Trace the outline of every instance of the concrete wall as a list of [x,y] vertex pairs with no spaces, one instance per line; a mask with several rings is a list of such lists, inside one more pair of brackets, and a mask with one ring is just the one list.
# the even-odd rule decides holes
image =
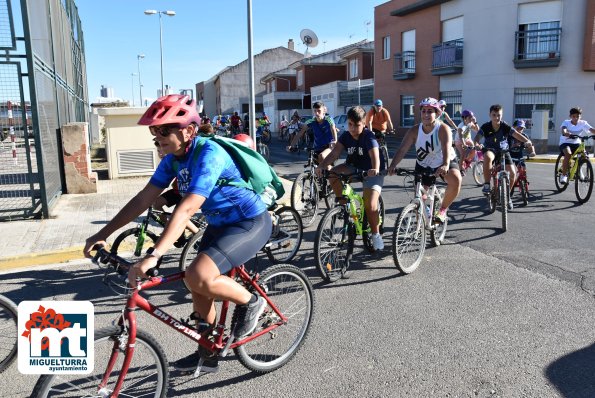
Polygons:
[[[144,112],[146,108],[104,108],[98,110],[99,115],[104,118],[106,130],[106,152],[108,164],[108,174],[110,179],[133,176],[152,175],[159,161],[152,137],[147,126],[139,126],[137,122]],[[126,158],[126,165],[123,164]]]

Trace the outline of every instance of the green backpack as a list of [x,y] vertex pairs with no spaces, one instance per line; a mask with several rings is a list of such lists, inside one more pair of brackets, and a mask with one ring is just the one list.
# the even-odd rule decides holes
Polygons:
[[[204,139],[213,141],[225,149],[227,153],[231,156],[243,177],[242,181],[237,181],[220,178],[217,182],[217,185],[222,186],[222,185],[235,186],[249,189],[258,194],[268,207],[277,199],[283,196],[285,192],[282,182],[274,171],[263,157],[257,152],[245,146],[237,140],[215,136],[204,137]],[[199,140],[193,154],[193,161],[197,160],[205,140]],[[179,166],[178,162],[174,159],[173,166],[174,170],[177,174]]]

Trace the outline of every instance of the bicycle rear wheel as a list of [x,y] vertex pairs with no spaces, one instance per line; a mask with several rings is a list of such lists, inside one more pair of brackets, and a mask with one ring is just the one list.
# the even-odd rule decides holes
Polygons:
[[[555,184],[557,189],[559,193],[565,191],[568,186],[569,182],[569,178],[565,184],[560,183],[560,177],[562,174],[562,167],[564,156],[563,154],[559,154],[555,164],[554,175]],[[571,162],[572,164],[572,160],[571,158]],[[569,164],[569,168],[570,170],[570,166]]]
[[508,198],[509,188],[509,183],[507,178],[503,178],[499,185],[499,196],[501,208],[502,225],[502,229],[505,233],[507,231],[508,209],[508,204],[509,196]]
[[575,176],[575,192],[577,199],[580,204],[584,204],[589,200],[592,193],[594,176],[593,175],[593,169],[589,158],[581,158],[579,161],[577,170]]
[[[430,239],[433,246],[438,246],[443,243],[446,234],[448,222],[448,217],[446,217],[443,223],[435,223],[430,231]],[[434,197],[434,210],[435,214],[441,207],[442,201],[437,192]]]
[[[198,249],[205,229],[199,229],[199,231],[191,237],[184,247],[178,264],[180,271],[185,271],[192,262],[196,257],[198,253]],[[185,280],[183,280],[185,288],[190,291],[187,285]]]
[[426,230],[424,224],[423,217],[416,203],[409,203],[401,212],[395,224],[392,237],[393,255],[393,259],[396,266],[403,273],[408,274],[416,270],[420,264],[424,254],[426,245]]
[[[287,319],[285,324],[278,315],[268,304],[259,320],[254,334],[275,324],[280,325],[268,333],[235,348],[234,351],[242,365],[251,370],[260,373],[265,373],[273,371],[285,365],[298,351],[307,337],[314,313],[314,298],[312,285],[307,277],[301,270],[294,266],[286,264],[279,264],[264,270],[258,282],[272,302]],[[236,310],[233,317],[234,322],[237,317]]]
[[269,240],[265,245],[263,249],[266,253],[270,261],[274,263],[285,263],[291,261],[297,253],[300,247],[302,239],[303,229],[300,217],[296,210],[288,206],[285,206],[278,209],[273,213],[276,220],[276,224],[273,228],[273,234]]
[[[32,393],[31,397],[108,397],[113,392],[125,358],[124,350],[128,342],[128,335],[120,328],[115,326],[95,331],[95,365],[92,373],[85,375],[72,375],[68,374],[52,375],[44,375],[39,378]],[[119,396],[132,397],[147,397],[162,398],[166,396],[169,376],[167,359],[161,346],[152,336],[137,329],[136,341],[133,357],[121,388]],[[99,385],[107,371],[107,382],[105,386]],[[114,363],[109,367],[110,360]]]
[[342,277],[346,277],[350,263],[355,235],[355,230],[353,225],[349,219],[349,215],[343,206],[339,206],[328,210],[323,217],[317,229],[315,240],[314,253],[317,263],[317,267],[322,278],[328,282],[333,282]]
[[[364,211],[364,215],[362,229],[362,239],[365,247],[368,252],[373,253],[376,251],[374,248],[372,241],[372,236],[370,228],[368,221],[367,216]],[[383,231],[385,216],[385,211],[384,202],[382,196],[379,196],[378,207],[380,220],[379,227],[379,231],[382,236]]]
[[114,241],[111,247],[111,252],[116,253],[121,257],[131,262],[136,263],[145,256],[147,249],[153,246],[158,239],[158,236],[154,233],[148,230],[146,232],[146,236],[143,242],[140,241],[140,227],[133,228],[123,231]]
[[473,167],[472,165],[473,177],[475,182],[477,186],[482,186],[484,182],[483,179],[483,161],[476,161],[478,162],[474,162]]
[[298,175],[293,184],[291,192],[291,205],[301,216],[303,226],[307,227],[314,223],[318,210],[318,200],[319,196],[317,183],[313,179],[312,174],[304,172]]
[[6,297],[1,295],[0,296],[0,373],[7,369],[16,358],[17,350],[18,320],[16,304]]

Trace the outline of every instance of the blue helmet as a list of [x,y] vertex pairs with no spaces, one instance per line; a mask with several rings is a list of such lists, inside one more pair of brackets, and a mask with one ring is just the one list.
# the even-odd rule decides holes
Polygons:
[[375,106],[382,106],[383,104],[382,100],[380,99],[376,99],[374,103]]

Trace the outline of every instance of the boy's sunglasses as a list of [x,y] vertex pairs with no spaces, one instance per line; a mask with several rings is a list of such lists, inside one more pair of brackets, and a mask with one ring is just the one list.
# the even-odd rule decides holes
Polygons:
[[174,125],[170,124],[168,125],[154,126],[150,126],[149,129],[152,135],[155,136],[158,134],[162,136],[162,137],[166,137],[175,132],[174,129],[177,131],[178,130],[184,128],[180,126],[173,124]]

